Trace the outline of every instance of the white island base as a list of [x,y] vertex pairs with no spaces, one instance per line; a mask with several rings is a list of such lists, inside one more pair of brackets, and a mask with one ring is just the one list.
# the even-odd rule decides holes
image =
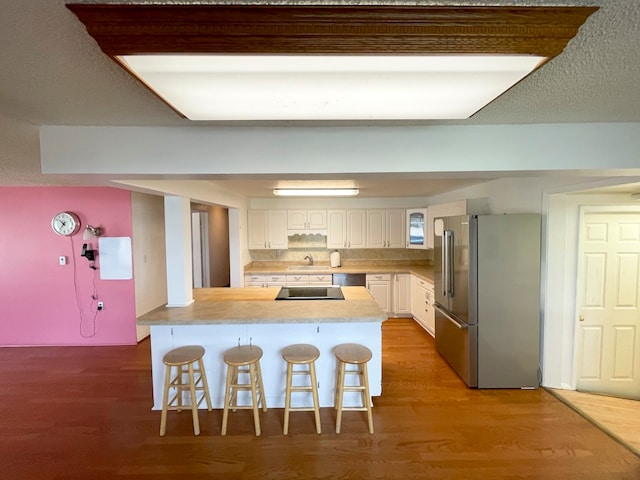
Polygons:
[[[224,390],[226,375],[226,365],[223,360],[223,352],[239,343],[256,345],[264,349],[261,364],[267,407],[284,408],[285,400],[286,362],[282,359],[281,352],[284,347],[297,343],[309,343],[320,349],[320,356],[316,362],[319,399],[321,407],[334,407],[336,364],[333,348],[341,343],[358,343],[366,346],[374,352],[373,358],[368,364],[369,382],[372,397],[381,395],[381,322],[371,323],[273,324],[223,325],[151,326],[151,344],[154,409],[162,409],[164,366],[162,359],[165,353],[174,348],[185,345],[202,345],[205,349],[204,363],[212,401],[214,408],[222,408],[224,404]],[[311,399],[310,394],[294,393],[292,399],[293,406],[310,405]],[[345,392],[345,405],[354,405],[361,400],[356,392]],[[308,376],[295,376],[296,384],[308,383]],[[241,392],[240,402],[248,403],[250,392]]]

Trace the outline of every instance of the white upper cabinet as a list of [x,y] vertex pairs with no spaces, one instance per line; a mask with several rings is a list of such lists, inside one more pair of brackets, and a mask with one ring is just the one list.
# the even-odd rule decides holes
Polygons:
[[405,209],[367,209],[367,224],[366,224],[367,238],[366,244],[367,248],[405,248]]
[[327,229],[327,210],[321,209],[303,210],[287,210],[287,227],[291,230],[323,230]]
[[327,212],[327,249],[339,249],[346,248],[347,240],[347,217],[345,209],[329,209]]
[[347,209],[347,248],[366,248],[366,210],[360,209]]
[[362,209],[329,209],[327,212],[327,249],[365,248],[366,242],[366,210]]
[[248,210],[248,249],[287,249],[287,210]]
[[406,212],[406,248],[415,249],[428,249],[429,236],[432,234],[429,227],[428,214],[428,208],[418,208],[416,209],[408,209]]

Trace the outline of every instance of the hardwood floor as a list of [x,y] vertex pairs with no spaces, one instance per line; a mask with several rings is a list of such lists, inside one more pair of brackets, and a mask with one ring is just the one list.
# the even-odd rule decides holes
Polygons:
[[632,450],[640,457],[640,401],[569,390],[549,390],[554,394],[581,414]]
[[374,399],[375,434],[369,436],[364,412],[345,412],[340,436],[334,433],[335,412],[330,408],[321,409],[323,434],[315,434],[313,412],[294,412],[291,417],[289,436],[282,436],[283,409],[271,409],[262,416],[262,437],[254,437],[250,411],[237,411],[230,420],[227,436],[220,436],[222,411],[200,411],[201,436],[193,437],[189,412],[169,412],[166,437],[159,437],[160,412],[151,411],[151,383],[148,341],[132,347],[90,347],[0,348],[0,478],[13,480],[138,479],[493,479],[640,479],[640,458],[543,389],[533,390],[476,390],[466,388],[435,351],[433,339],[410,320],[391,319],[383,324],[383,395]]

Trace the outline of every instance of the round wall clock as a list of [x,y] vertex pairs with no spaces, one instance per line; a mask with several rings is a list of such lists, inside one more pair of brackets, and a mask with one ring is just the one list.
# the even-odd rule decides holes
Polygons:
[[78,231],[80,227],[80,222],[77,216],[70,212],[60,212],[55,215],[52,219],[51,225],[54,232],[58,234],[67,236],[72,235]]

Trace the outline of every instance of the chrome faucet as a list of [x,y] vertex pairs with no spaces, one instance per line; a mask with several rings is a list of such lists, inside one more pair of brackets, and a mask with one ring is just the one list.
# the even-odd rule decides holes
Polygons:
[[313,258],[311,254],[309,254],[303,258],[305,259],[303,260],[308,260],[310,266],[313,265]]

